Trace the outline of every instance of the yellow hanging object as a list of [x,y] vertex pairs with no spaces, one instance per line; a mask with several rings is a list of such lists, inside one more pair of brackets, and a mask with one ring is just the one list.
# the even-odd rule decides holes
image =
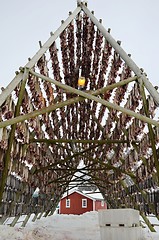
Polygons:
[[86,81],[85,77],[80,77],[78,80],[78,87],[82,87],[82,89],[85,85],[85,81]]

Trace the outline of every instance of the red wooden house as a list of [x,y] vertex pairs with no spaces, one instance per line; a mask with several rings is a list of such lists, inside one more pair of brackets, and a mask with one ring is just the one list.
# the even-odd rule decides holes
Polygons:
[[100,196],[99,198],[99,194],[88,194],[81,192],[77,190],[73,190],[73,191],[68,193],[63,196],[60,202],[59,211],[60,214],[75,214],[77,215],[82,214],[89,211],[97,211],[100,209],[106,209],[107,207],[107,206],[100,194]]

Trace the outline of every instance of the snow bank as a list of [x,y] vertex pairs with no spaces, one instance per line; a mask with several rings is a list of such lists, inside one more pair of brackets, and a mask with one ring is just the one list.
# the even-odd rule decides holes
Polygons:
[[[35,222],[30,221],[25,228],[21,228],[20,225],[13,228],[5,225],[0,225],[0,240],[57,240],[100,240],[100,230],[98,222],[98,212],[89,212],[82,215],[60,215],[56,214],[47,218],[43,217]],[[150,233],[147,228],[144,228],[143,231],[144,238],[141,240],[159,240],[159,234],[155,233]],[[156,223],[156,219],[152,220]]]

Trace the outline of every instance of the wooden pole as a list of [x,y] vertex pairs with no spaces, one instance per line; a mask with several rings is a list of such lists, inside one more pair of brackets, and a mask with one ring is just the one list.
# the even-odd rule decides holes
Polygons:
[[21,227],[25,227],[31,215],[31,213],[29,213],[25,218],[21,226]]
[[[77,139],[30,139],[30,142],[44,142],[48,144],[61,143],[80,143],[87,144],[85,143],[101,144],[99,145],[104,144],[119,144],[128,143],[131,141],[125,140],[114,140],[116,139],[112,140],[111,139],[99,140],[89,140],[81,139],[83,140]],[[133,142],[138,143],[138,141],[132,141],[133,144]]]
[[143,219],[150,230],[152,232],[156,232],[156,231],[153,226],[149,220],[142,211],[141,213],[140,211],[140,214]]
[[92,21],[97,27],[101,32],[106,39],[120,56],[126,63],[130,68],[139,78],[143,80],[145,86],[155,101],[158,106],[159,104],[159,94],[146,77],[142,72],[141,70],[136,64],[128,55],[117,42],[110,34],[111,33],[107,32],[103,25],[99,22],[97,18],[95,18],[95,17],[83,3],[81,3],[79,4],[85,13],[89,16]]
[[[93,100],[106,106],[109,108],[111,108],[126,114],[141,120],[151,124],[159,127],[159,123],[158,122],[154,120],[137,113],[132,111],[128,109],[126,109],[120,106],[109,102],[103,99],[101,99],[97,97],[96,98],[92,92],[91,94],[83,91],[78,90],[69,86],[65,84],[63,84],[55,80],[49,78],[40,74],[33,72],[35,71],[29,70],[31,74],[32,74],[38,77],[39,78],[43,78],[41,79],[49,81],[53,83],[61,88],[62,88],[69,91],[70,93],[74,93],[79,95],[85,98],[87,98],[91,100]],[[95,95],[97,95],[101,94],[102,91],[106,91],[106,90],[108,86],[99,90],[97,90],[98,92],[99,93]],[[131,81],[137,78],[135,77],[128,80]],[[116,84],[119,86],[120,81]]]
[[81,151],[73,154],[72,156],[69,156],[62,160],[60,159],[61,160],[57,163],[58,162],[54,163],[53,163],[47,166],[39,168],[40,169],[33,169],[32,173],[35,173],[43,171],[50,169],[53,169],[54,166],[57,166],[58,163],[59,165],[62,164],[62,165],[68,161],[78,156],[83,155],[83,154],[92,150],[98,147],[100,145],[95,145],[93,146],[92,146]]
[[[77,15],[81,10],[81,8],[80,6],[76,8],[73,13],[69,15],[69,16],[57,30],[51,36],[39,50],[30,60],[25,66],[25,68],[32,68],[43,55],[49,48],[53,43],[60,35],[63,31]],[[3,104],[6,99],[23,78],[23,75],[21,71],[12,81],[1,94],[0,97],[0,106]]]
[[[96,91],[95,90],[94,94],[87,93],[83,91],[78,90],[67,85],[59,82],[50,78],[34,72],[35,71],[29,70],[30,72],[31,73],[36,76],[45,80],[49,81],[62,88],[69,91],[71,93],[77,94],[78,95],[82,97],[84,97],[81,99],[79,98],[74,98],[55,104],[45,108],[40,109],[28,114],[11,119],[0,123],[0,128],[19,122],[26,120],[30,118],[33,118],[39,115],[43,114],[47,112],[50,112],[59,108],[63,107],[67,105],[73,104],[80,101],[84,100],[84,98],[86,98],[97,102],[102,104],[109,108],[111,108],[131,116],[141,120],[147,123],[149,123],[158,127],[159,127],[159,122],[156,121],[140,114],[132,111],[130,110],[117,105],[109,102],[103,99],[94,96],[96,93],[96,95],[101,94],[101,91],[105,91],[104,88]],[[131,80],[132,82],[132,77]]]
[[[80,96],[81,94],[81,97],[77,97],[58,103],[55,104],[48,107],[43,108],[39,110],[36,110],[30,113],[10,119],[6,121],[0,122],[0,128],[1,128],[12,125],[13,124],[24,121],[42,114],[48,113],[62,107],[70,105],[76,103],[80,101],[84,101],[84,97],[88,98],[87,97],[86,95],[84,96],[82,95],[84,94],[88,94],[86,93],[71,87],[65,84],[63,84],[55,80],[53,80],[50,78],[34,72],[30,70],[29,70],[33,75],[33,72],[35,76],[37,76],[42,79],[53,83],[63,88],[64,89],[66,89],[70,92],[75,93]],[[134,78],[129,78],[118,83],[114,84],[111,85],[104,88],[99,89],[99,90],[89,92],[93,95],[99,95],[107,91],[115,88],[119,86],[122,86],[136,80],[138,78],[136,77],[132,77]],[[96,100],[99,100],[99,98],[96,98]]]
[[15,216],[15,217],[11,223],[10,226],[13,227],[15,226],[18,221],[20,217],[20,215],[19,215]]
[[[99,89],[94,91],[89,91],[88,93],[92,94],[93,95],[99,95],[105,93],[107,91],[114,90],[112,89],[117,88],[125,85],[129,83],[137,80],[139,78],[136,76],[132,77],[130,77],[121,81],[112,84]],[[44,80],[54,84],[70,93],[71,92],[77,94],[79,94],[79,90],[76,89],[71,87],[71,86],[64,84],[54,79],[51,79],[51,78],[38,73],[37,73],[31,69],[28,69],[29,72],[33,75]],[[23,71],[24,73],[25,68],[20,68],[22,72]]]
[[[153,152],[154,161],[157,173],[156,176],[157,174],[158,185],[159,183],[159,163],[156,149],[155,136],[154,132],[152,128],[151,124],[148,124],[149,136],[151,143],[152,152]],[[145,110],[145,114],[147,117],[151,117],[150,116],[148,109],[148,106],[145,93],[144,88],[144,86],[142,82],[140,84],[140,90],[143,102],[144,112]],[[147,162],[146,163],[147,165]]]
[[[8,140],[8,146],[6,152],[4,156],[3,163],[4,161],[4,167],[2,172],[2,176],[0,184],[0,206],[1,204],[1,203],[5,186],[7,177],[8,175],[8,170],[11,160],[10,156],[13,142],[14,141],[16,126],[16,124],[14,124],[11,129],[10,134]],[[28,71],[26,70],[24,74],[24,78],[22,82],[20,90],[19,95],[18,101],[15,110],[15,115],[13,116],[18,116],[20,112],[20,108],[24,95],[25,88],[27,76],[28,76]]]

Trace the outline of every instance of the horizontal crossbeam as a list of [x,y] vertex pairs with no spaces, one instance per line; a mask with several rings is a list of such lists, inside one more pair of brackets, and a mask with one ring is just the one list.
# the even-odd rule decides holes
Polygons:
[[48,144],[61,143],[82,143],[84,144],[89,143],[106,144],[120,144],[133,142],[131,143],[137,143],[138,141],[121,140],[115,140],[115,139],[113,140],[109,139],[101,140],[97,140],[83,139],[79,140],[81,139],[30,139],[30,142],[44,142]]
[[[20,122],[26,120],[30,118],[33,118],[39,115],[43,114],[47,112],[50,112],[59,108],[63,107],[67,105],[73,104],[77,102],[85,100],[83,99],[84,98],[86,98],[92,100],[93,100],[106,106],[106,107],[114,109],[123,113],[129,115],[147,123],[154,125],[158,127],[159,127],[159,122],[156,121],[140,114],[110,102],[95,96],[93,95],[98,95],[104,92],[105,92],[107,87],[100,89],[96,91],[93,91],[90,93],[78,90],[72,87],[65,84],[63,84],[58,81],[52,79],[41,74],[35,72],[31,70],[29,70],[32,74],[39,78],[49,81],[58,86],[66,90],[69,90],[70,93],[74,93],[82,97],[84,97],[82,98],[78,98],[80,97],[70,99],[56,104],[50,106],[45,108],[40,109],[28,114],[7,120],[7,121],[0,122],[0,128]],[[133,81],[137,78],[135,77],[128,80],[130,81],[128,82]]]

